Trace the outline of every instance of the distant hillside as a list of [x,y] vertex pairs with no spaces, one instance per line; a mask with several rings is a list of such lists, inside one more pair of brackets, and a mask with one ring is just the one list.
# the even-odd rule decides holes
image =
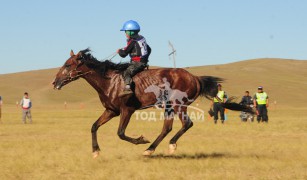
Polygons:
[[189,68],[189,70],[195,74],[200,75],[204,74],[209,75],[217,76],[225,78],[224,88],[229,94],[237,96],[243,95],[244,91],[248,90],[252,93],[256,92],[259,85],[263,86],[265,91],[270,95],[271,102],[276,101],[278,104],[294,106],[306,106],[307,97],[304,95],[307,88],[307,82],[305,79],[307,76],[307,61],[283,59],[255,59],[220,65],[206,66]]
[[[223,89],[231,96],[238,96],[240,99],[245,90],[249,90],[252,94],[256,92],[257,86],[262,85],[269,96],[272,102],[276,101],[280,105],[285,106],[306,106],[306,99],[307,82],[305,79],[307,76],[307,61],[280,59],[254,59],[227,64],[192,67],[185,68],[190,72],[196,75],[204,75],[217,76],[225,79],[223,85]],[[53,90],[51,83],[59,69],[48,69],[46,70],[41,70],[18,73],[0,75],[0,94],[6,104],[14,104],[20,100],[25,91],[29,92],[36,105],[52,105],[63,104],[65,100],[70,103],[83,103],[98,105],[99,102],[96,91],[82,79],[74,82],[66,86],[60,91]]]

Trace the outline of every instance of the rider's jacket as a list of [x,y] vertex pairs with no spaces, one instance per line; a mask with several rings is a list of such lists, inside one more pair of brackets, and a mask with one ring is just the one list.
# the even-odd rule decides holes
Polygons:
[[134,61],[146,63],[148,62],[148,58],[151,52],[151,48],[150,47],[147,43],[145,38],[144,37],[140,35],[137,35],[127,40],[127,46],[124,48],[119,50],[119,52],[118,52],[121,57],[125,57],[129,54],[131,58],[131,61]]

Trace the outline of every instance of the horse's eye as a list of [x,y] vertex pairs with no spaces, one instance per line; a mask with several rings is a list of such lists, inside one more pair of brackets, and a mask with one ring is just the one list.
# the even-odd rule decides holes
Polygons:
[[65,68],[70,68],[72,66],[69,64],[65,64]]

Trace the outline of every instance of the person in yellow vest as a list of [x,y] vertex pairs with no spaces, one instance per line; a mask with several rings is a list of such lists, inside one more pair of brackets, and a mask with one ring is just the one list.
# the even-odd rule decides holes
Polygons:
[[224,123],[225,117],[224,113],[225,111],[224,106],[223,108],[221,104],[219,103],[222,102],[226,102],[227,98],[227,96],[226,92],[222,90],[222,85],[220,84],[218,84],[218,91],[217,96],[213,98],[211,105],[211,109],[213,105],[214,118],[214,122],[216,125],[218,118],[218,112],[220,112],[220,118],[222,123]]
[[267,107],[269,107],[269,98],[266,92],[263,91],[263,87],[261,86],[258,87],[258,91],[254,96],[254,107],[256,107],[257,111],[257,120],[259,124],[261,122],[259,121],[266,122],[267,124],[268,120],[268,114]]

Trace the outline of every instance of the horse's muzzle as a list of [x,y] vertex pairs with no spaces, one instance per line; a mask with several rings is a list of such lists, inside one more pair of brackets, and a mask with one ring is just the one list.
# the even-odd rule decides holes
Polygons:
[[58,81],[60,80],[56,79],[52,82],[54,89],[61,90],[61,89],[64,85],[63,81]]
[[79,79],[80,76],[76,76],[74,77],[68,77],[64,79],[58,78],[55,79],[52,84],[53,84],[54,88],[54,89],[61,90],[61,88],[69,83],[78,79]]

